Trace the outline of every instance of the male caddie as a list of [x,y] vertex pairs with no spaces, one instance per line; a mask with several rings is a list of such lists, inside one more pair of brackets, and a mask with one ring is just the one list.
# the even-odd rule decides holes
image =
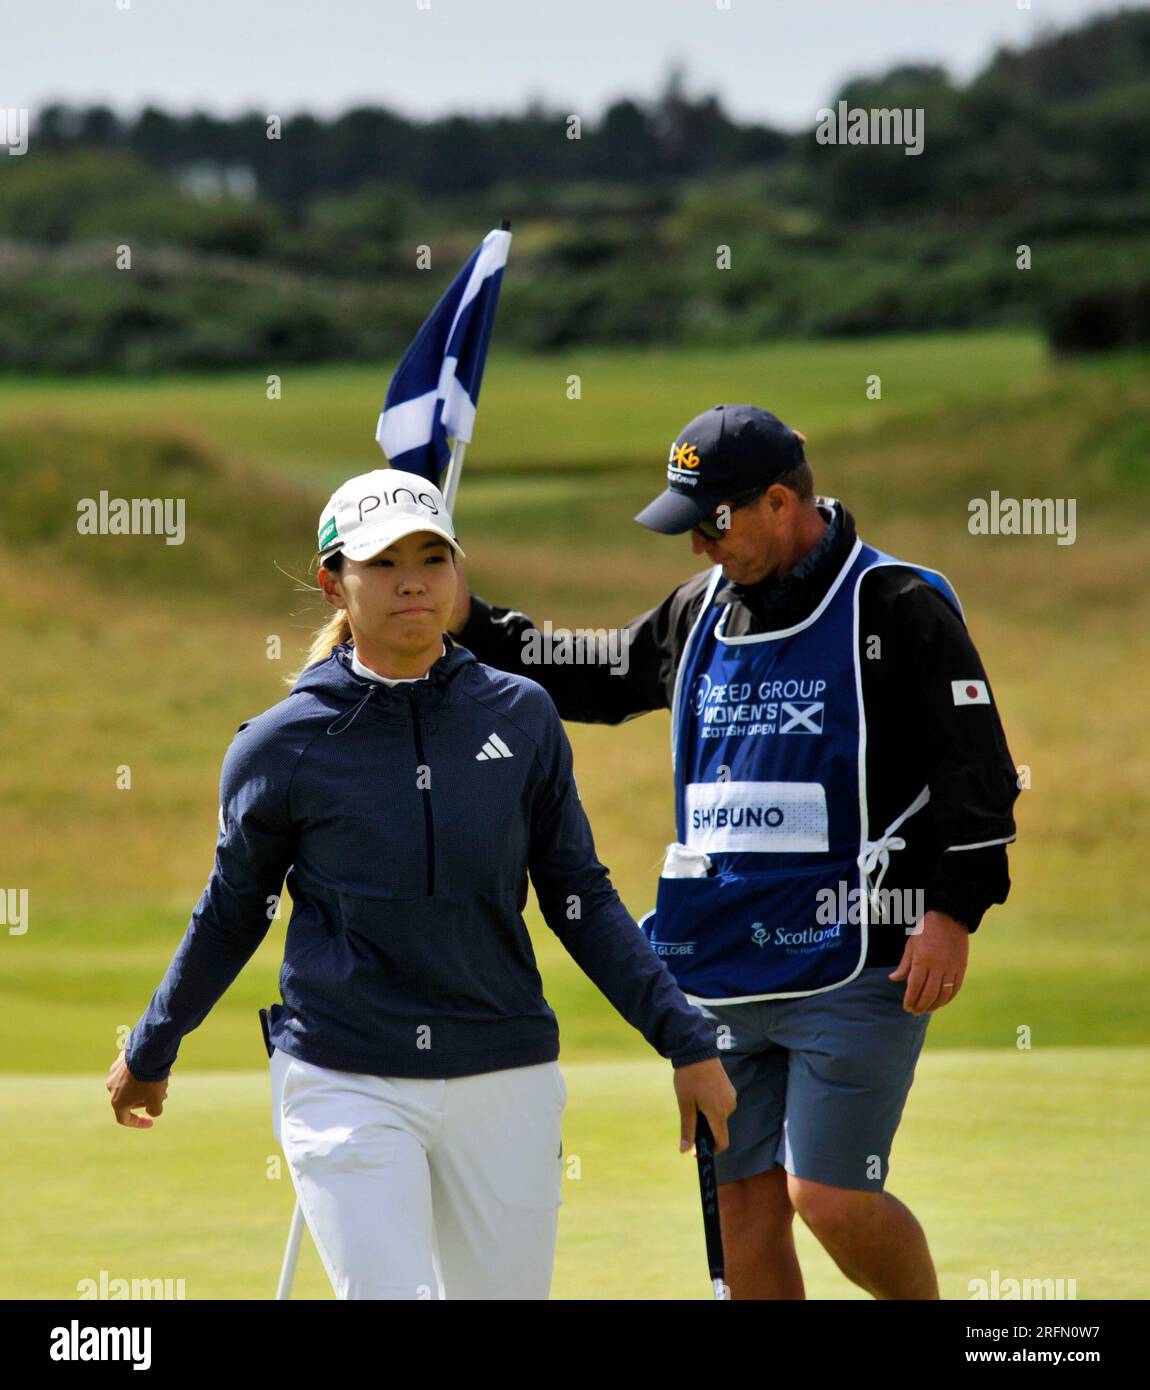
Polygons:
[[531,676],[548,689],[563,718],[613,724],[656,708],[671,708],[678,843],[668,847],[654,912],[642,926],[689,999],[714,1022],[721,1055],[739,1097],[727,1150],[716,1159],[727,1275],[733,1299],[803,1298],[792,1228],[796,1210],[847,1277],[877,1298],[938,1298],[937,1280],[923,1230],[911,1212],[886,1190],[889,1156],[931,1012],[951,1002],[962,988],[971,937],[989,904],[1005,901],[1009,887],[1005,845],[1014,839],[1016,775],[983,667],[950,584],[936,571],[900,561],[864,543],[840,501],[815,495],[801,436],[764,409],[724,404],[693,418],[671,445],[667,489],[635,518],[657,532],[690,533],[693,551],[712,563],[627,627],[628,663],[621,676],[604,663],[524,663],[531,619],[475,598],[458,603],[451,627],[481,661]]

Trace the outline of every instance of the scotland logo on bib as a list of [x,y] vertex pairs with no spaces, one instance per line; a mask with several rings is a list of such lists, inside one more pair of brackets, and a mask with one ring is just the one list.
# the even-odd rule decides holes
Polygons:
[[[865,962],[871,904],[902,821],[927,803],[927,788],[877,840],[868,839],[865,775],[865,732],[857,626],[858,591],[867,570],[892,564],[913,570],[943,593],[961,615],[959,600],[943,575],[902,562],[858,541],[830,590],[810,618],[789,629],[741,637],[724,635],[730,607],[713,602],[723,574],[716,565],[680,663],[672,713],[672,745],[675,764],[677,844],[669,849],[654,910],[641,921],[642,929],[689,998],[712,1003],[804,995],[835,988],[857,975]],[[838,904],[852,899],[859,907],[844,920]]]

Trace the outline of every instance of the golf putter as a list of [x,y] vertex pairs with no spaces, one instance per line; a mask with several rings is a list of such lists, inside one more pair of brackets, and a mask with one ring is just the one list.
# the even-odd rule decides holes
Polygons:
[[[286,1246],[275,1296],[276,1301],[285,1301],[290,1299],[304,1231],[306,1225],[298,1198],[295,1203]],[[260,1008],[258,1012],[264,1044],[270,1060],[274,1051],[271,1041],[267,1009]]]
[[725,1283],[724,1259],[715,1169],[714,1139],[708,1121],[701,1111],[697,1115],[695,1144],[708,1266],[716,1301],[729,1301],[729,1291]]

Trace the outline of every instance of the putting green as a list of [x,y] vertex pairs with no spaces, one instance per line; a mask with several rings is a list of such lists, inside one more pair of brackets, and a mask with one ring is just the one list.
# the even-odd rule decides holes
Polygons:
[[[0,1190],[7,1217],[0,1261],[0,1298],[75,1298],[84,1279],[182,1279],[187,1299],[265,1299],[273,1294],[294,1195],[271,1135],[267,1073],[179,1073],[176,1066],[166,1112],[148,1133],[115,1126],[99,1074],[0,1077],[8,1143]],[[1150,1231],[1144,1161],[1150,1141],[1150,1048],[931,1051],[928,1041],[892,1156],[891,1190],[913,1209],[927,1231],[946,1299],[968,1299],[972,1279],[1074,1278],[1078,1298],[1145,1298],[1150,1292],[1145,1256]],[[653,1060],[562,1063],[571,1093],[565,1122],[566,1180],[553,1294],[558,1299],[709,1298],[693,1161],[677,1152],[677,1121],[666,1064]],[[804,1228],[797,1238],[809,1297],[830,1299],[866,1297],[840,1274]],[[308,1237],[296,1278],[297,1298],[330,1298],[332,1293]]]

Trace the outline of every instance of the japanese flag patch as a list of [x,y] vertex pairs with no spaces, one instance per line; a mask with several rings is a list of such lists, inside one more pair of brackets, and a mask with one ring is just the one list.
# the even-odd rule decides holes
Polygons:
[[979,680],[956,680],[951,682],[953,701],[955,706],[979,704],[987,705],[991,704],[986,682]]

